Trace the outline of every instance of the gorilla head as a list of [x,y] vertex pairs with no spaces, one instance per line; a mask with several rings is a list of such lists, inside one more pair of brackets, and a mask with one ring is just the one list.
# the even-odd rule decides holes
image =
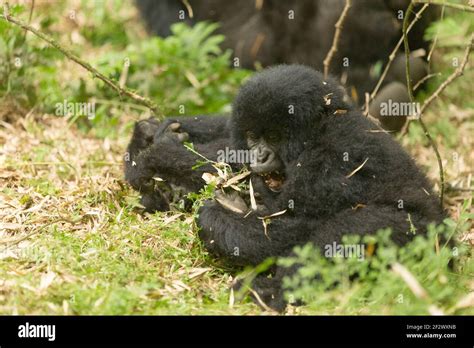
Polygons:
[[230,128],[233,142],[237,149],[250,149],[252,161],[250,165],[251,170],[270,179],[281,181],[285,174],[285,170],[288,165],[295,161],[309,143],[313,142],[318,130],[322,115],[335,115],[345,113],[350,106],[344,102],[344,91],[331,79],[323,80],[322,75],[318,72],[308,67],[300,65],[282,65],[265,70],[251,78],[241,89],[234,102]]

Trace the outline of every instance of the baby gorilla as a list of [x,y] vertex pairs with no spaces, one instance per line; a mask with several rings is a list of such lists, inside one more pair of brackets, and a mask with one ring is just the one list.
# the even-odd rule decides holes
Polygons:
[[[442,221],[444,214],[427,180],[409,156],[391,136],[383,132],[356,109],[344,101],[342,88],[331,79],[324,80],[321,74],[308,67],[297,65],[282,65],[259,72],[242,87],[235,101],[230,119],[220,118],[173,119],[157,126],[153,139],[149,136],[150,145],[131,155],[136,157],[135,175],[127,176],[131,183],[148,193],[153,192],[149,180],[157,173],[188,190],[195,190],[204,185],[200,178],[203,172],[212,171],[212,167],[202,167],[195,171],[190,170],[197,157],[182,147],[181,138],[188,138],[210,158],[216,158],[216,151],[226,145],[233,149],[251,151],[254,159],[250,166],[254,191],[261,204],[254,212],[239,201],[240,210],[251,210],[244,213],[229,208],[236,201],[235,197],[226,198],[219,195],[216,200],[209,200],[200,208],[197,222],[200,237],[208,251],[237,265],[257,265],[269,257],[290,256],[295,246],[311,243],[321,249],[336,242],[341,243],[343,234],[367,235],[388,227],[392,229],[392,239],[401,246],[412,238],[414,225],[417,234],[424,234],[429,223]],[[282,278],[292,274],[297,269],[278,267],[273,268],[271,279],[262,274],[253,280],[252,287],[266,304],[278,310],[285,308],[282,286]],[[271,221],[264,229],[261,217],[272,215]],[[174,132],[176,122],[180,123],[181,135]]]
[[[442,221],[444,214],[426,179],[408,155],[391,136],[382,132],[358,111],[343,101],[343,92],[333,80],[324,80],[321,74],[307,67],[294,65],[271,68],[256,75],[242,87],[235,101],[229,127],[234,148],[257,151],[256,162],[249,168],[259,176],[252,177],[256,191],[262,199],[268,214],[284,211],[287,213],[272,218],[265,234],[258,210],[244,217],[213,201],[208,202],[199,210],[200,237],[209,251],[220,257],[224,257],[239,265],[257,265],[269,257],[290,255],[294,246],[310,242],[322,249],[333,242],[340,243],[344,234],[372,234],[381,228],[391,227],[393,240],[401,245],[411,240],[410,221],[419,233],[424,233],[428,223]],[[278,267],[271,278],[261,277],[254,280],[253,286],[263,301],[274,308],[281,309],[284,305],[281,288],[282,277],[296,270]],[[265,183],[278,181],[284,180],[277,190]]]

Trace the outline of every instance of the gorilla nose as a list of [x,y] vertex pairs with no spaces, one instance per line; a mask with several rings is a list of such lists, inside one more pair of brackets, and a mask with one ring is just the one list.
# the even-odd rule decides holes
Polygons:
[[270,172],[274,170],[279,166],[279,162],[276,160],[276,156],[271,150],[263,148],[264,149],[260,148],[255,151],[255,159],[253,163],[250,163],[253,172],[260,173]]

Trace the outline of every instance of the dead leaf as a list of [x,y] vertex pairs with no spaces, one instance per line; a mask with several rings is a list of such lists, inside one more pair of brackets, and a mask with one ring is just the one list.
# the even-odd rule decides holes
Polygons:
[[44,290],[49,287],[52,283],[56,276],[56,273],[55,273],[51,271],[47,273],[42,275],[41,277],[40,284],[38,290]]
[[189,279],[193,279],[202,275],[206,273],[212,269],[210,268],[193,268],[191,272],[189,274]]
[[22,224],[12,223],[0,223],[0,229],[13,230],[17,230],[22,228]]
[[257,210],[257,206],[256,201],[254,196],[254,192],[252,182],[250,178],[249,185],[250,201],[252,210],[256,211]]
[[243,179],[250,175],[251,173],[250,171],[246,171],[244,172],[239,174],[229,179],[223,186],[224,187],[232,186],[233,185],[240,182]]
[[219,198],[220,197],[215,197],[216,201],[220,203],[223,207],[233,212],[240,214],[244,214],[245,212],[239,208],[229,203],[228,200]]
[[271,221],[271,218],[274,217],[282,215],[285,213],[286,213],[287,209],[285,209],[285,210],[277,212],[267,216],[261,217],[259,217],[257,218],[262,220],[262,222],[265,236],[270,240],[270,238],[268,234],[267,228]]

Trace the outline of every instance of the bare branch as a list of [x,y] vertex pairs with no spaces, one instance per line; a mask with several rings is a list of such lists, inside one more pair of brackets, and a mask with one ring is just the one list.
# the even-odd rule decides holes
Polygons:
[[408,40],[408,30],[407,32],[408,24],[408,20],[413,9],[414,3],[411,1],[406,11],[405,16],[403,23],[403,38],[405,54],[406,63],[406,67],[405,71],[406,73],[407,89],[410,101],[410,102],[414,103],[414,99],[411,79],[410,76],[410,52]]
[[[409,60],[410,50],[408,40],[408,21],[414,5],[411,1],[407,9],[403,23],[403,37],[405,53],[406,65],[406,75],[407,87],[409,98],[411,103],[414,103],[413,91],[412,86],[410,75],[410,58]],[[441,208],[443,207],[444,193],[444,188],[445,184],[444,179],[444,171],[441,157],[437,147],[436,143],[429,132],[426,125],[422,119],[422,114],[423,110],[420,110],[418,117],[418,121],[423,130],[423,131],[435,153],[437,160],[439,169],[440,183],[440,196],[439,194]]]
[[442,74],[438,73],[433,73],[425,76],[417,82],[413,88],[414,91],[418,89],[424,82],[431,78],[436,76],[440,76]]
[[[421,116],[423,113],[436,98],[442,93],[444,89],[456,79],[462,75],[469,59],[469,55],[472,49],[474,40],[474,34],[472,34],[469,42],[465,50],[464,55],[460,64],[456,69],[437,89],[431,96],[426,99],[421,107],[418,121],[419,121],[425,134],[429,140],[431,145],[434,149],[437,157],[440,174],[440,198],[441,204],[443,204],[445,184],[444,181],[444,176],[443,167],[439,153],[435,144],[424,123],[421,118]],[[405,134],[408,128],[409,123],[407,123],[404,128],[401,134]]]
[[474,44],[474,34],[471,34],[470,40],[465,49],[463,58],[460,65],[456,69],[437,89],[429,98],[425,100],[420,110],[420,114],[440,95],[445,88],[457,78],[462,75],[465,68],[469,59],[469,56]]
[[[387,74],[392,63],[396,56],[396,54],[403,42],[403,33],[397,44],[389,56],[389,60],[384,69],[374,89],[370,95],[369,99],[366,104],[366,107],[363,114],[368,115],[368,106],[370,102],[374,99],[380,88]],[[430,5],[426,4],[415,14],[415,17],[408,27],[406,32],[408,33],[419,19],[421,15],[426,9]],[[406,19],[406,14],[405,17]]]
[[[429,52],[427,56],[427,61],[430,62],[433,53],[438,40],[439,28],[438,26],[436,32],[436,33],[434,38]],[[440,18],[440,20],[443,20],[444,18],[445,6],[442,6]],[[415,87],[414,89],[416,89]]]
[[22,28],[23,29],[32,33],[58,50],[71,60],[75,62],[93,74],[93,76],[98,78],[118,92],[119,96],[124,95],[134,100],[139,104],[143,105],[150,109],[155,115],[163,116],[154,102],[147,98],[142,96],[127,88],[123,88],[115,81],[107,77],[94,68],[88,63],[84,61],[62,46],[50,37],[27,24],[9,15],[8,6],[4,5],[4,14],[0,16],[3,19]]
[[[35,0],[32,0],[29,14],[28,23],[29,25],[31,22],[34,10],[35,4]],[[25,30],[23,38],[23,42],[24,41],[26,40],[26,36],[28,31],[26,30]]]
[[436,0],[412,0],[414,4],[415,3],[420,3],[437,5],[449,7],[456,9],[470,12],[474,12],[474,7],[470,6],[465,6],[465,5],[447,2]]
[[346,0],[345,5],[338,20],[335,25],[335,33],[333,39],[332,45],[328,53],[323,62],[324,70],[324,78],[326,79],[329,73],[329,69],[331,61],[335,53],[337,52],[340,35],[343,27],[343,23],[345,19],[349,9],[351,6],[351,0]]

